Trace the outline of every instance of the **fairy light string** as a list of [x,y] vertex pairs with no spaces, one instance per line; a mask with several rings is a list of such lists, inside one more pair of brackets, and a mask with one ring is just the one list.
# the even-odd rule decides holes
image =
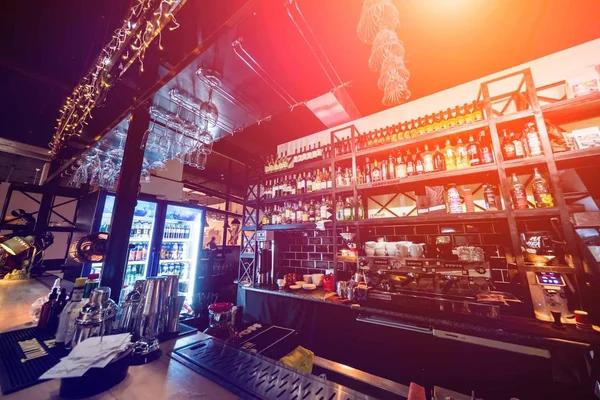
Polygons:
[[170,31],[180,27],[174,15],[187,0],[134,0],[121,27],[115,30],[109,42],[102,50],[87,75],[83,77],[66,100],[60,110],[55,133],[49,145],[51,154],[56,155],[71,136],[81,136],[88,119],[92,119],[91,111],[103,102],[116,77],[121,77],[137,60],[143,72],[143,63],[147,49],[155,38],[159,36],[159,49],[163,50],[161,34],[162,30],[168,26]]

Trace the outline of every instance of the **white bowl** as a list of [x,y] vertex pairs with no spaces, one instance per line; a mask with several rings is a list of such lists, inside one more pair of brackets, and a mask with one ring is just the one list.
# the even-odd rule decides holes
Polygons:
[[322,280],[324,276],[324,274],[320,274],[312,274],[312,283],[316,286],[321,286],[322,284]]
[[385,247],[375,248],[375,255],[378,256],[385,256],[386,254]]
[[365,248],[365,252],[367,256],[374,256],[375,254],[375,249],[373,248]]
[[302,287],[303,289],[308,290],[314,290],[316,289],[316,285],[314,284],[304,284]]
[[311,275],[310,274],[306,274],[304,275],[303,276],[303,283],[312,283],[311,279]]
[[375,247],[377,243],[374,241],[368,241],[366,242],[365,243],[365,248],[373,248]]
[[300,286],[301,286],[307,283],[308,282],[302,281],[297,281],[296,280],[295,285]]
[[289,288],[293,290],[296,290],[301,288],[303,286],[297,285],[290,285]]

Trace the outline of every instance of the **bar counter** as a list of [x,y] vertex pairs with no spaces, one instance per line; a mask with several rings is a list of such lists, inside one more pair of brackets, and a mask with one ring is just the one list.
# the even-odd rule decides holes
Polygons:
[[496,340],[504,341],[522,345],[539,346],[550,349],[559,346],[596,347],[600,345],[600,333],[588,333],[577,330],[574,325],[566,325],[565,330],[559,330],[552,327],[551,323],[541,321],[531,318],[524,318],[509,316],[500,316],[494,319],[487,319],[480,324],[472,322],[458,321],[452,318],[452,314],[445,318],[438,316],[429,316],[424,313],[398,311],[361,305],[353,305],[345,300],[340,300],[336,294],[326,297],[327,292],[319,289],[315,291],[280,289],[268,287],[245,287],[244,290],[340,306],[353,310],[357,315],[376,315],[391,318],[399,322],[425,328],[444,330],[450,330],[468,335],[474,335]]
[[[145,365],[130,367],[128,375],[122,382],[110,389],[91,398],[100,400],[117,399],[179,399],[183,398],[192,399],[198,398],[215,399],[238,399],[239,397],[221,386],[195,372],[167,355],[174,349],[196,341],[205,339],[207,335],[200,333],[190,335],[161,343],[160,347],[163,352],[162,356],[158,359]],[[59,397],[60,379],[53,379],[11,394],[1,397],[8,400],[54,399]]]

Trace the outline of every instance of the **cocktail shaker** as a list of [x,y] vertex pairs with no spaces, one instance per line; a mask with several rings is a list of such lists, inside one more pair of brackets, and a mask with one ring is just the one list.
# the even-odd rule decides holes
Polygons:
[[338,281],[336,285],[337,293],[337,294],[340,299],[346,299],[347,297],[347,282],[345,281]]
[[159,349],[159,345],[157,337],[162,331],[164,327],[166,303],[166,289],[165,291],[166,279],[163,277],[152,277],[145,280],[142,292],[142,298],[140,306],[138,318],[136,320],[134,329],[136,336],[140,338],[135,344],[134,349],[134,354],[146,355]]
[[102,320],[101,335],[109,335],[112,333],[116,319],[118,311],[118,307],[116,303],[110,298],[111,292],[110,287],[100,287],[94,290],[98,290],[101,294],[100,298],[100,302],[102,309]]
[[134,325],[140,309],[140,305],[142,298],[142,292],[145,280],[137,280],[131,292],[129,292],[121,304],[120,312],[117,323],[117,330],[120,332],[132,332],[134,329]]
[[73,348],[83,341],[90,337],[99,336],[102,328],[102,306],[101,302],[104,295],[103,291],[96,289],[91,292],[90,300],[83,306],[75,323],[75,329],[71,345]]
[[175,274],[164,275],[165,281],[165,293],[166,299],[165,303],[166,309],[166,317],[164,323],[163,331],[169,333],[179,332],[179,314],[185,298],[184,296],[178,297],[179,276]]

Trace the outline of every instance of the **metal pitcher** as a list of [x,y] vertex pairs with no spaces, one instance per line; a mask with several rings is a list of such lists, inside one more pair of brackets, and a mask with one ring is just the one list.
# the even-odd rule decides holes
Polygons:
[[117,324],[117,330],[120,332],[133,332],[136,319],[139,311],[142,298],[142,291],[144,286],[145,280],[137,280],[131,292],[129,292],[121,304],[121,308]]
[[178,289],[179,285],[179,276],[175,274],[164,275],[165,281],[166,311],[163,332],[172,333],[179,331],[179,316],[185,297],[183,296],[178,296],[179,293]]
[[158,349],[159,345],[157,337],[162,331],[164,327],[166,304],[167,297],[165,288],[166,280],[164,277],[152,277],[145,280],[142,292],[142,302],[140,306],[138,317],[135,323],[135,335],[140,338],[134,348],[134,353],[144,355],[148,354]]

